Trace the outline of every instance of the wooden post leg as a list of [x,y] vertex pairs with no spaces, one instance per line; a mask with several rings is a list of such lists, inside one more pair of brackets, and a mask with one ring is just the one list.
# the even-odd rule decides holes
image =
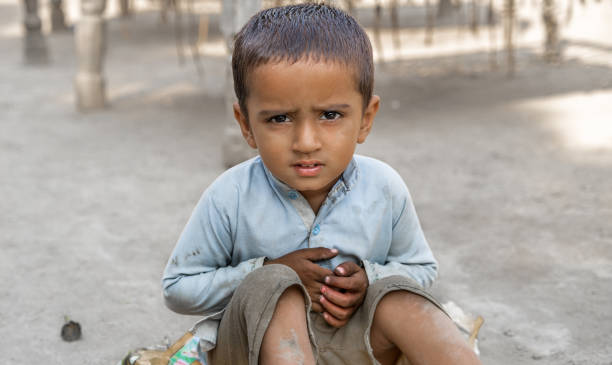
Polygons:
[[426,14],[426,20],[425,35],[424,44],[430,46],[433,42],[433,38],[435,22],[434,13],[430,0],[425,0]]
[[122,17],[129,17],[130,15],[130,1],[128,0],[119,0],[120,12]]
[[236,98],[234,93],[232,72],[231,67],[231,55],[233,51],[233,40],[235,35],[249,19],[254,14],[261,9],[261,0],[223,0],[222,6],[221,27],[228,51],[228,60],[226,63],[225,101],[226,107],[226,118],[227,122],[224,131],[222,149],[224,165],[228,167],[235,165],[255,155],[253,150],[247,145],[242,136],[239,128],[233,116],[233,104]]
[[103,76],[103,62],[105,50],[106,37],[105,32],[105,24],[102,16],[105,8],[106,0],[81,0],[82,16],[77,26],[75,34],[76,50],[78,61],[78,71],[75,80],[76,101],[78,109],[83,110],[99,109],[105,107],[105,82]]
[[381,67],[384,62],[384,52],[382,44],[381,29],[382,9],[382,5],[380,0],[376,0],[375,5],[375,17],[373,29],[374,33],[374,42],[375,48],[378,53],[378,60],[381,65]]
[[392,33],[392,37],[396,55],[400,54],[401,50],[400,28],[399,27],[399,8],[398,10],[399,5],[397,0],[392,0],[390,4],[391,19]]
[[515,72],[515,61],[514,38],[515,7],[515,0],[504,0],[504,34],[506,51],[507,63],[507,75],[510,77],[514,76]]
[[45,38],[41,31],[42,27],[41,20],[38,14],[38,0],[25,0],[24,3],[25,10],[24,23],[25,32],[24,37],[24,62],[31,65],[44,64],[48,63],[49,59],[46,42]]
[[556,5],[554,0],[544,0],[542,4],[542,17],[545,27],[544,57],[545,61],[551,63],[558,62],[561,57],[559,38],[559,27],[556,12]]
[[53,32],[64,31],[68,28],[67,27],[65,21],[65,17],[63,9],[63,0],[50,0],[51,16],[51,28]]
[[348,11],[350,15],[355,16],[356,16],[355,9],[355,5],[354,1],[356,0],[346,0],[347,11]]
[[489,0],[489,3],[487,9],[487,22],[489,30],[489,58],[490,70],[497,70],[497,37],[496,26],[497,28],[495,17],[494,3],[493,0]]

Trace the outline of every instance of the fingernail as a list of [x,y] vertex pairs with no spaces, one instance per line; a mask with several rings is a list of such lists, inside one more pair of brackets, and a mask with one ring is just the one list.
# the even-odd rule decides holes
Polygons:
[[339,267],[338,269],[337,267],[338,272],[341,274],[345,274],[345,271],[343,267]]
[[331,280],[329,276],[326,276],[324,280],[325,283],[329,284]]
[[338,250],[336,249],[331,249],[332,253],[338,253]]

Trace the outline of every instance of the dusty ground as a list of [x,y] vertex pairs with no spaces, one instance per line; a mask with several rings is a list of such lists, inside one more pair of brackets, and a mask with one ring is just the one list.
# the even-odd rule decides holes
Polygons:
[[[53,63],[42,68],[22,66],[21,41],[15,31],[20,14],[12,1],[0,0],[0,214],[0,363],[21,363],[25,357],[51,364],[115,364],[128,349],[179,337],[196,319],[174,314],[164,307],[160,292],[160,276],[171,249],[202,190],[221,172],[219,136],[223,126],[222,58],[207,57],[205,79],[198,79],[192,66],[178,67],[170,30],[159,25],[155,15],[141,13],[131,23],[111,22],[106,74],[109,87],[110,109],[82,115],[73,109],[72,84],[75,67],[72,35],[54,35],[48,39]],[[427,236],[442,266],[435,291],[487,320],[479,338],[484,364],[612,364],[612,118],[612,28],[601,28],[567,44],[567,61],[553,67],[543,65],[529,47],[521,50],[517,77],[508,81],[501,72],[485,72],[487,55],[475,52],[458,57],[409,58],[379,67],[376,87],[384,102],[374,132],[359,152],[381,158],[397,168],[410,187]],[[64,343],[58,333],[66,315],[82,324],[84,335],[79,342]],[[610,19],[610,5],[599,5],[592,19]]]

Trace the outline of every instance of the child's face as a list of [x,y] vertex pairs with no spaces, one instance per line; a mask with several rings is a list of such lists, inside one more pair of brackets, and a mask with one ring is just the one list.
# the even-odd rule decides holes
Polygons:
[[338,63],[301,61],[293,64],[284,62],[259,66],[249,75],[249,94],[246,104],[249,121],[237,105],[234,105],[234,112],[246,140],[251,147],[258,149],[262,160],[275,177],[305,195],[327,194],[350,162],[357,143],[363,143],[368,135],[379,106],[379,97],[374,95],[364,112],[362,96],[357,89],[353,70]]

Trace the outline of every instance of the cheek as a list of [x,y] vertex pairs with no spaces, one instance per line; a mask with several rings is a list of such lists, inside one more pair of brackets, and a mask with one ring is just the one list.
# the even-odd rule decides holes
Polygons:
[[343,164],[349,161],[352,157],[355,151],[356,139],[352,132],[346,131],[340,131],[331,136],[327,143],[327,150],[330,154],[334,156],[334,160],[338,163]]
[[287,154],[287,149],[285,145],[286,143],[283,139],[273,135],[260,135],[256,137],[259,153],[265,160],[269,164],[276,164],[282,162]]
[[339,148],[347,148],[352,149],[357,142],[359,132],[358,128],[355,128],[351,125],[347,125],[337,129],[331,133],[330,143],[335,146]]
[[261,150],[279,153],[287,148],[288,141],[286,136],[284,134],[275,132],[264,131],[263,133],[259,133],[256,137],[257,142]]

